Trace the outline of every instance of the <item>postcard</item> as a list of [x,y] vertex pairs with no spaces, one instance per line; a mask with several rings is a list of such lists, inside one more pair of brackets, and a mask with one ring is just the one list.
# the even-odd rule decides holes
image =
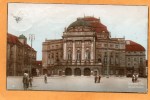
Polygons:
[[71,91],[80,92],[78,91],[87,92],[97,92],[142,93],[147,93],[148,89],[148,49],[147,45],[148,41],[148,6],[124,5],[104,5],[60,4],[47,4],[25,3],[8,3],[7,50],[7,66],[6,70],[7,76],[7,90],[11,91],[15,90],[28,91],[38,90],[43,91],[64,91],[66,92]]

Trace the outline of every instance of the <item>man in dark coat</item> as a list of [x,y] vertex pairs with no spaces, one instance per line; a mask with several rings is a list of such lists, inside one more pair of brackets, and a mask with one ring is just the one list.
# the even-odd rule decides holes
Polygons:
[[95,83],[97,83],[97,78],[98,78],[96,74],[95,76]]
[[24,72],[23,81],[24,90],[28,90],[27,89],[29,86],[29,80],[28,75],[29,74],[25,73]]
[[47,83],[47,74],[45,74],[44,77],[44,82]]
[[101,78],[100,74],[98,78],[98,83],[100,83]]

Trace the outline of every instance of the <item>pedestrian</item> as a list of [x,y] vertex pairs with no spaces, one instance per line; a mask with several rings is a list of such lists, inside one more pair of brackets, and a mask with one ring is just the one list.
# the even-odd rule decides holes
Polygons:
[[33,78],[30,74],[29,79],[29,84],[31,88],[32,86],[32,84]]
[[100,74],[98,78],[98,83],[100,83],[101,78]]
[[47,83],[47,74],[45,74],[44,77],[44,82]]
[[98,75],[96,75],[95,78],[95,83],[98,83]]
[[29,86],[29,81],[28,74],[26,73],[24,73],[23,80],[23,84],[24,90],[28,90],[27,89]]
[[139,80],[138,79],[138,74],[136,74],[135,77],[135,81]]
[[133,73],[132,80],[133,84],[135,81],[135,75]]
[[96,84],[96,80],[97,76],[95,75],[94,80]]

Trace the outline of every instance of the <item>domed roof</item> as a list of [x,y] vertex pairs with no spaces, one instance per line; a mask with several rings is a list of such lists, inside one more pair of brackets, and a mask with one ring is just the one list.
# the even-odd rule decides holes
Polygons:
[[108,32],[107,27],[100,22],[100,19],[99,19],[92,17],[85,17],[83,18],[77,18],[77,20],[75,22],[71,23],[67,29],[68,30],[73,27],[74,28],[77,26],[86,26],[92,28],[92,30],[98,33],[103,31]]
[[19,39],[27,39],[23,34],[19,36]]
[[137,43],[130,40],[126,40],[126,51],[145,51],[145,48],[141,45]]
[[70,24],[68,28],[72,27],[81,26],[90,26],[90,23],[81,19],[77,19],[77,21],[76,21],[71,24]]

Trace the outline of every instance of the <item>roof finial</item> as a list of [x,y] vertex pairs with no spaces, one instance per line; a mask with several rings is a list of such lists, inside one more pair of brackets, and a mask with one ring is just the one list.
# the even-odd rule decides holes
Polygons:
[[99,18],[99,22],[101,22],[100,17]]
[[66,26],[64,29],[65,33],[67,29],[66,30]]

